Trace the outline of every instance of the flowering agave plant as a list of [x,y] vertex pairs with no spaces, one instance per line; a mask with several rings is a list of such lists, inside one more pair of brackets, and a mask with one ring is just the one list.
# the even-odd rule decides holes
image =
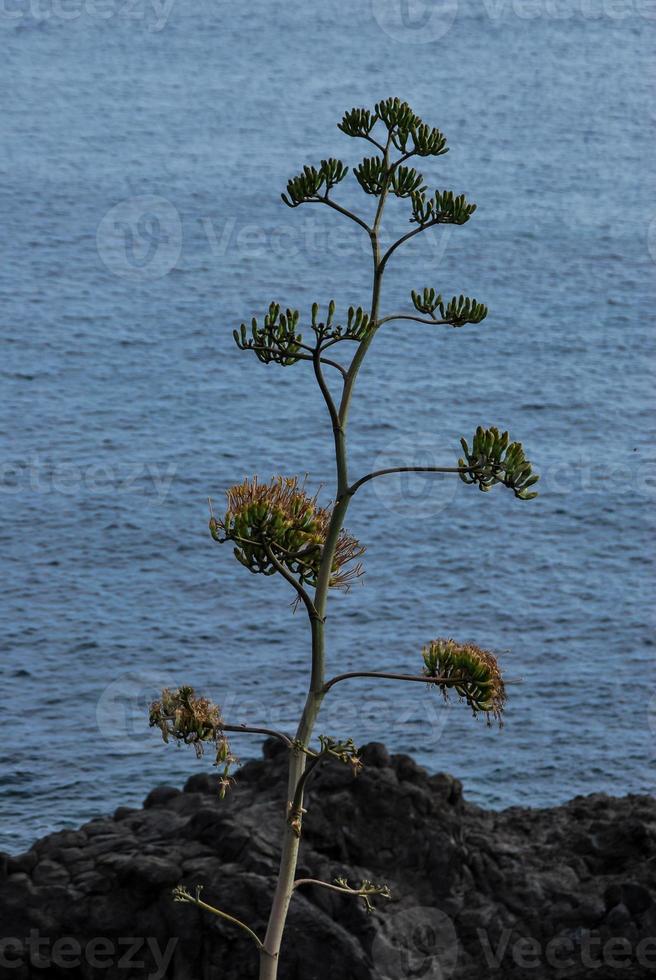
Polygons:
[[[346,112],[338,127],[348,138],[365,140],[376,152],[354,168],[353,177],[372,204],[372,216],[363,218],[334,199],[333,190],[347,178],[349,167],[334,157],[309,166],[290,179],[281,200],[291,208],[320,204],[359,226],[370,242],[373,262],[370,306],[348,308],[340,318],[332,298],[322,314],[319,303],[313,303],[308,314],[270,302],[260,325],[256,317],[233,332],[238,348],[254,353],[260,362],[288,367],[307,361],[311,366],[331,421],[335,445],[336,485],[333,504],[323,508],[298,479],[278,476],[263,484],[256,476],[228,489],[224,516],[215,517],[210,504],[210,532],[215,542],[231,542],[236,559],[253,574],[280,575],[291,586],[294,602],[303,605],[308,615],[311,667],[307,699],[294,735],[249,725],[227,724],[219,708],[187,687],[165,692],[151,707],[150,724],[159,728],[165,741],[192,744],[198,754],[211,744],[221,771],[221,794],[230,786],[229,768],[235,761],[226,736],[230,731],[272,735],[284,744],[289,758],[288,797],[279,873],[265,936],[260,936],[247,924],[201,900],[199,887],[191,891],[182,883],[174,890],[175,901],[192,903],[240,928],[253,940],[259,955],[261,980],[275,980],[289,903],[298,887],[323,887],[360,898],[370,910],[372,897],[389,898],[388,886],[365,881],[350,885],[345,877],[329,883],[295,876],[303,828],[305,790],[313,772],[327,759],[338,760],[357,774],[362,765],[358,749],[348,737],[313,736],[323,700],[335,684],[360,677],[398,682],[419,681],[441,690],[446,699],[452,692],[474,712],[501,721],[506,699],[504,683],[494,654],[471,644],[450,639],[434,639],[423,648],[423,669],[403,674],[361,670],[326,678],[324,623],[329,590],[348,587],[361,573],[362,546],[343,528],[352,497],[367,483],[391,473],[417,471],[453,474],[487,492],[497,484],[509,488],[520,501],[534,499],[537,479],[520,443],[498,428],[478,426],[471,445],[461,439],[463,456],[444,466],[388,468],[351,478],[346,443],[348,415],[357,376],[377,332],[391,321],[413,321],[429,327],[461,328],[482,323],[489,313],[486,304],[464,295],[445,298],[431,285],[410,292],[411,308],[406,312],[381,313],[381,285],[388,262],[402,244],[437,224],[465,225],[477,206],[449,189],[429,192],[423,175],[409,161],[441,156],[449,151],[445,135],[418,117],[406,102],[391,97],[376,104],[373,109],[355,108]],[[385,249],[379,230],[388,197],[408,200],[410,229]]]

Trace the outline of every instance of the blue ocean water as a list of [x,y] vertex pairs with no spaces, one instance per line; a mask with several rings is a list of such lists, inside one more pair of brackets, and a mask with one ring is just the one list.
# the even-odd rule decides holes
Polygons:
[[[497,423],[523,442],[542,477],[540,498],[524,504],[500,488],[487,495],[447,477],[370,482],[354,499],[347,525],[367,547],[363,585],[330,600],[329,671],[419,669],[421,646],[435,636],[450,635],[496,650],[513,685],[501,733],[419,686],[346,682],[332,690],[318,728],[329,735],[381,740],[463,780],[468,798],[489,806],[546,805],[590,791],[653,792],[656,727],[653,646],[654,555],[653,276],[656,257],[653,150],[653,10],[640,0],[394,0],[228,4],[163,0],[14,2],[0,11],[3,107],[0,119],[2,521],[0,848],[19,851],[43,833],[140,800],[156,782],[180,782],[211,762],[164,745],[147,726],[147,704],[163,686],[188,682],[219,700],[229,721],[294,728],[308,679],[307,628],[284,583],[249,575],[207,532],[207,495],[220,507],[223,490],[246,475],[305,474],[327,503],[334,485],[330,425],[307,365],[266,367],[234,347],[231,330],[275,301],[308,311],[312,302],[365,305],[370,294],[370,255],[362,233],[325,208],[285,209],[278,194],[302,165],[332,155],[352,164],[370,151],[335,128],[343,110],[397,93],[446,134],[452,151],[423,168],[429,186],[464,192],[480,206],[468,225],[423,235],[397,252],[385,285],[384,310],[408,309],[411,288],[475,295],[491,308],[485,323],[452,331],[399,322],[381,329],[359,380],[349,429],[352,476],[384,466],[455,462],[461,435]],[[389,240],[407,230],[407,204],[393,202],[383,227]],[[335,198],[370,215],[372,204],[348,177]],[[258,740],[242,735],[234,744],[242,759],[259,754]]]

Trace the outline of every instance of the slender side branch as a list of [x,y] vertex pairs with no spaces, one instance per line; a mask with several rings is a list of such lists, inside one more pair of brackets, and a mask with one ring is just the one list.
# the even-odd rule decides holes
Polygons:
[[310,775],[322,759],[326,757],[326,753],[321,752],[309,761],[309,762],[300,776],[296,785],[293,800],[291,801],[289,814],[290,820],[290,825],[296,834],[300,837],[300,832],[302,817],[304,810],[302,805],[305,786]]
[[[416,675],[370,671],[355,671],[337,675],[324,684],[323,691],[324,696],[336,683],[347,679],[364,677],[399,681],[418,682],[451,686],[463,683],[463,679],[447,677],[424,675]],[[505,680],[505,684],[517,684],[522,683],[521,679]]]
[[298,887],[305,885],[317,885],[339,893],[362,898],[368,912],[374,911],[374,907],[371,902],[371,897],[378,896],[388,899],[392,896],[388,885],[377,885],[370,881],[364,879],[359,888],[351,887],[345,878],[337,878],[334,884],[316,879],[305,878],[296,880],[292,886],[294,890]]
[[308,199],[302,203],[318,203],[327,205],[338,212],[352,220],[363,228],[371,238],[372,230],[366,222],[354,213],[340,205],[328,197],[317,197]]
[[[288,821],[295,834],[300,835],[302,816],[305,812],[303,808],[303,798],[308,778],[322,760],[330,758],[336,759],[351,766],[353,774],[357,775],[362,766],[357,749],[351,738],[341,743],[325,736],[319,736],[322,748],[318,753],[310,753],[305,749],[311,759],[304,771],[300,776],[296,785],[289,807]],[[321,688],[319,692],[323,695]]]
[[346,369],[342,365],[337,362],[327,358],[321,357],[319,359],[320,364],[325,364],[335,368],[339,371],[343,378],[346,379],[347,373]]
[[390,246],[385,253],[380,263],[380,271],[384,269],[389,259],[396,249],[410,239],[424,231],[438,224],[443,223],[438,220],[433,220],[417,227],[404,235]]
[[369,134],[364,134],[360,137],[371,143],[378,148],[381,152],[385,152],[385,146],[378,141]]
[[221,730],[237,733],[241,733],[260,734],[275,738],[283,743],[289,748],[294,748],[294,742],[289,736],[282,732],[262,727],[243,724],[233,725],[222,723]]
[[455,473],[471,472],[477,467],[453,467],[411,466],[409,467],[398,467],[382,469],[368,474],[357,481],[349,487],[348,494],[351,496],[363,485],[373,479],[383,475],[405,472],[425,472],[446,473],[446,474]]
[[231,923],[245,931],[255,943],[259,951],[266,951],[263,943],[252,929],[242,921],[233,916],[206,903],[200,899],[201,886],[196,886],[196,895],[194,896],[183,886],[177,886],[173,891],[174,901],[195,905]]
[[297,879],[294,883],[293,887],[295,888],[305,885],[317,885],[328,889],[334,891],[352,895],[361,896],[364,890],[340,886],[317,879],[308,879]]
[[[328,358],[320,357],[320,362],[336,368],[346,378],[346,370],[341,364]],[[268,353],[279,353],[273,348],[260,345],[253,345],[247,349],[254,351],[258,351]],[[314,361],[314,356],[311,354],[305,354],[295,353],[294,357],[299,360]],[[310,351],[313,350],[305,345],[301,345],[306,350]]]
[[403,681],[444,684],[457,683],[449,678],[437,677],[432,677],[425,675],[417,675],[394,673],[371,671],[357,671],[355,672],[349,672],[337,675],[325,683],[323,688],[324,694],[328,692],[332,686],[341,681],[348,679],[362,677]]
[[346,888],[316,879],[297,879],[294,883],[293,887],[295,888],[305,885],[317,885],[333,891],[351,894],[359,894],[356,890],[350,888]]
[[[334,431],[341,430],[339,419],[336,407],[330,391],[326,383],[321,367],[321,358],[319,352],[319,347],[317,347],[312,359],[314,368],[315,376],[330,415]],[[346,378],[346,371],[342,368],[343,377]]]
[[285,567],[281,564],[273,553],[269,545],[265,540],[261,542],[268,559],[277,571],[291,584],[306,607],[310,620],[319,618],[317,611],[311,598],[307,592],[303,587]]
[[321,348],[322,352],[327,349],[336,344],[341,343],[346,341],[348,342],[361,343],[356,337],[345,335],[341,335],[343,336],[335,337],[327,341],[322,343]]
[[429,325],[451,325],[450,321],[431,318],[427,319],[408,314],[390,314],[380,319],[378,325],[380,326],[388,322],[399,320],[409,320]]

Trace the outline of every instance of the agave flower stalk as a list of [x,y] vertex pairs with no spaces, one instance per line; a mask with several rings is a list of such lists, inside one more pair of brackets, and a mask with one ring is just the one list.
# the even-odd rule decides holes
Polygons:
[[[454,475],[486,492],[497,484],[508,487],[520,501],[534,498],[537,478],[520,444],[494,426],[477,428],[471,446],[462,438],[462,456],[442,466],[399,466],[351,477],[346,442],[349,412],[359,371],[378,331],[392,321],[416,321],[429,331],[481,324],[489,314],[486,304],[462,294],[446,300],[433,285],[410,291],[410,311],[381,313],[381,288],[387,263],[405,242],[438,224],[464,225],[477,209],[463,194],[439,189],[430,193],[423,174],[410,161],[441,156],[449,151],[444,133],[424,122],[404,101],[390,97],[371,108],[355,108],[346,112],[338,127],[347,137],[364,140],[376,149],[352,171],[357,183],[374,207],[369,218],[356,214],[333,198],[333,191],[347,178],[349,167],[334,157],[309,165],[289,181],[281,200],[292,209],[311,204],[323,206],[358,225],[371,243],[372,269],[370,302],[338,314],[336,301],[313,303],[308,316],[293,308],[270,302],[260,323],[256,317],[233,332],[238,348],[255,354],[260,363],[289,367],[306,362],[311,365],[331,422],[335,450],[336,482],[332,504],[324,508],[297,477],[274,477],[267,483],[253,476],[228,490],[225,511],[217,519],[210,504],[210,533],[218,543],[231,542],[236,559],[253,574],[282,576],[293,590],[295,605],[303,604],[308,617],[311,668],[305,704],[294,736],[242,723],[226,723],[219,708],[186,687],[164,693],[151,709],[151,725],[159,728],[164,739],[191,744],[198,754],[211,743],[221,772],[221,793],[229,788],[233,756],[225,733],[243,732],[272,734],[284,744],[289,758],[286,819],[277,881],[266,931],[262,937],[240,920],[204,902],[181,883],[175,891],[176,901],[191,902],[244,930],[254,941],[260,961],[259,980],[276,980],[289,904],[298,886],[320,886],[362,899],[370,909],[372,896],[389,898],[389,888],[366,881],[352,887],[344,877],[333,883],[295,877],[305,814],[305,792],[312,774],[325,759],[337,759],[357,773],[363,764],[352,740],[319,735],[319,746],[311,745],[322,702],[335,684],[355,678],[369,681],[418,682],[439,688],[447,699],[452,692],[476,714],[501,721],[507,695],[497,660],[490,651],[450,639],[433,640],[423,649],[423,670],[399,674],[365,669],[326,678],[325,619],[330,590],[347,588],[362,575],[362,546],[343,527],[352,498],[369,482],[392,473],[418,471]],[[411,228],[385,249],[382,245],[380,231],[386,202],[391,196],[408,203]],[[341,344],[347,359],[335,356]]]

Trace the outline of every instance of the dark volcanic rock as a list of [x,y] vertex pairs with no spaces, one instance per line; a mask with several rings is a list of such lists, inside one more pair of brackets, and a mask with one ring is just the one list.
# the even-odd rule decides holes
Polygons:
[[[429,775],[407,755],[389,755],[383,744],[373,743],[363,749],[364,770],[356,780],[346,766],[328,764],[310,780],[298,876],[331,881],[342,875],[354,884],[365,878],[391,885],[392,901],[379,900],[371,915],[358,900],[306,884],[293,897],[280,967],[280,980],[402,980],[412,977],[487,980],[621,978],[639,980],[656,975],[656,802],[652,797],[592,795],[549,810],[512,809],[489,813],[464,801],[460,782],[446,774]],[[203,886],[203,899],[244,920],[260,935],[264,933],[275,881],[285,809],[286,754],[277,743],[265,743],[264,760],[245,764],[227,800],[218,799],[216,775],[193,775],[182,791],[163,785],[149,792],[142,810],[119,807],[112,819],[93,820],[79,830],[50,834],[22,856],[0,855],[0,979],[159,980],[247,980],[258,975],[254,944],[230,923],[171,899],[173,885]]]

